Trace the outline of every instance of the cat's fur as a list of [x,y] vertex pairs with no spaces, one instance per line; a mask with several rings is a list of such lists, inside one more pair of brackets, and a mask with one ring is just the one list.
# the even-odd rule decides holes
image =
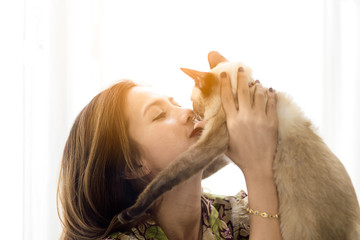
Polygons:
[[[315,132],[310,122],[288,96],[282,93],[277,93],[278,131],[278,145],[274,163],[274,175],[279,197],[279,212],[282,236],[285,240],[308,239],[360,239],[360,211],[356,195],[350,179],[345,169],[341,163]],[[228,136],[225,119],[225,115],[221,105],[219,74],[224,71],[230,75],[234,97],[237,87],[236,75],[238,67],[243,66],[251,82],[251,70],[240,63],[233,63],[225,62],[218,65],[208,73],[186,69],[182,70],[196,80],[192,96],[195,111],[208,121],[206,126],[198,142],[191,147],[174,161],[151,182],[139,197],[135,205],[123,211],[118,217],[120,222],[125,223],[135,219],[142,215],[160,195],[204,168],[211,163],[217,162],[228,146]]]

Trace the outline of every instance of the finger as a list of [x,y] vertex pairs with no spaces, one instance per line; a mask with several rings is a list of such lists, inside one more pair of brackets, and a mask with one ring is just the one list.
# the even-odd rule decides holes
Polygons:
[[225,58],[219,53],[215,51],[211,51],[208,55],[208,61],[211,69],[215,67],[221,62],[225,62],[229,61]]
[[255,88],[253,98],[253,108],[259,113],[263,115],[265,115],[266,111],[266,91],[259,82],[255,84]]
[[221,84],[220,83],[221,99],[223,108],[227,117],[232,116],[237,112],[233,96],[231,86],[230,80],[228,76],[225,72],[223,72],[220,74],[220,78]]
[[273,120],[273,122],[277,123],[278,116],[277,113],[277,97],[275,91],[271,88],[267,90],[268,98],[266,109],[266,115],[267,115],[269,119]]
[[249,90],[248,77],[243,67],[239,67],[237,75],[237,93],[239,109],[250,109],[251,105],[250,104],[250,94]]

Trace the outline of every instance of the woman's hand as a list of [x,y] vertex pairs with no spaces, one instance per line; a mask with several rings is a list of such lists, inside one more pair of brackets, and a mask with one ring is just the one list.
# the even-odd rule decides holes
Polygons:
[[230,140],[227,154],[232,160],[236,164],[241,168],[245,176],[251,174],[272,174],[272,166],[277,144],[277,123],[276,100],[276,93],[272,90],[267,90],[257,81],[253,88],[255,88],[253,94],[250,94],[247,74],[245,73],[243,67],[238,70],[237,80],[238,84],[237,93],[238,102],[236,103],[232,96],[230,81],[229,77],[225,74],[221,74],[221,98],[226,117],[227,126]]
[[[277,137],[278,123],[276,105],[276,94],[272,91],[264,89],[260,83],[256,83],[252,88],[255,88],[254,93],[250,94],[247,75],[240,69],[237,76],[237,102],[234,100],[228,76],[223,74],[221,81],[221,97],[223,106],[226,116],[226,121],[230,139],[227,155],[240,167],[244,174],[246,182],[248,194],[248,206],[252,209],[266,212],[272,214],[278,213],[278,196],[276,187],[273,176],[273,167],[274,155],[277,145]],[[250,239],[281,239],[280,222],[274,219],[271,220],[250,214]],[[211,69],[219,63],[227,60],[217,52],[211,52],[208,56]]]
[[[267,90],[258,82],[251,88],[255,88],[254,93],[250,95],[249,84],[248,86],[249,79],[244,71],[239,71],[237,77],[238,84],[237,91],[237,103],[235,103],[232,93],[229,77],[225,74],[221,80],[221,97],[223,106],[226,116],[226,121],[230,139],[229,146],[227,153],[231,160],[241,168],[245,176],[251,175],[266,174],[272,174],[272,166],[277,144],[277,126],[278,122],[276,108],[276,93],[272,90]],[[209,55],[209,62],[211,69],[219,63],[227,60],[217,52],[211,52]]]

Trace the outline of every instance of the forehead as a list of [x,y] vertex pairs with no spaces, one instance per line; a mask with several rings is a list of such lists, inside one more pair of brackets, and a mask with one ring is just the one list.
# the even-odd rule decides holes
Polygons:
[[165,98],[165,96],[155,92],[152,88],[143,86],[137,86],[130,89],[127,96],[127,107],[126,111],[130,119],[133,115],[137,115],[141,113],[143,108],[149,103],[153,101],[154,99]]
[[149,99],[149,100],[155,98],[161,97],[163,95],[159,95],[161,94],[155,92],[151,87],[141,86],[136,86],[132,88],[131,88],[128,94],[128,100],[137,101],[135,100],[141,101],[145,101]]

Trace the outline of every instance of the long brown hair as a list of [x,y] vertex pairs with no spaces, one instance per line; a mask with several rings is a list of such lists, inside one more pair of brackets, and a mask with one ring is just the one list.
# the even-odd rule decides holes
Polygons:
[[[63,225],[62,239],[86,240],[104,238],[108,234],[119,229],[116,219],[117,214],[134,203],[142,187],[134,185],[134,181],[124,178],[126,167],[135,173],[139,164],[139,150],[136,143],[130,138],[127,131],[128,125],[124,110],[127,105],[126,99],[127,93],[136,84],[128,80],[123,80],[98,94],[91,101],[78,115],[72,127],[64,149],[57,192],[58,206],[59,215]],[[59,210],[62,206],[62,211]]]

